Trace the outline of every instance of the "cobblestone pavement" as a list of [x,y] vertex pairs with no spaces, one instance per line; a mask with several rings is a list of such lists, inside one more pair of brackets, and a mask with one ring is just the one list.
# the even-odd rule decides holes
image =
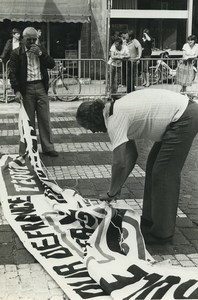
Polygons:
[[[111,153],[109,140],[107,134],[94,134],[79,127],[75,120],[75,111],[80,102],[67,103],[59,102],[50,102],[51,118],[54,137],[55,147],[59,154],[59,158],[49,158],[41,155],[41,159],[47,168],[50,177],[55,178],[58,184],[62,187],[68,187],[77,189],[80,194],[91,199],[96,203],[99,194],[104,191],[107,191],[110,181]],[[0,207],[0,300],[33,299],[51,300],[68,299],[54,281],[23,246],[19,239],[7,222]],[[185,268],[194,268],[198,266],[198,186],[197,182],[198,178],[198,157],[197,153],[198,145],[198,136],[194,142],[188,157],[183,171],[182,178],[181,192],[177,217],[177,225],[174,239],[172,244],[165,246],[158,246],[148,247],[149,252],[159,261],[166,259],[170,259],[173,265],[179,265]],[[135,210],[141,214],[145,172],[145,163],[151,144],[149,141],[138,141],[139,157],[137,163],[132,173],[123,187],[120,201],[128,203]],[[8,104],[0,103],[0,154],[13,154],[17,153],[19,136],[17,124],[17,113],[19,108],[19,104],[11,103]]]

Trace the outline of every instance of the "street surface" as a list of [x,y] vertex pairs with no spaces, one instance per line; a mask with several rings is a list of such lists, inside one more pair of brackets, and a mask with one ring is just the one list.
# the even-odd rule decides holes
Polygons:
[[[111,155],[109,139],[107,134],[94,134],[79,127],[75,119],[75,113],[80,101],[71,103],[55,102],[50,102],[51,112],[51,118],[54,137],[55,147],[59,154],[58,158],[45,157],[41,153],[41,158],[48,170],[50,178],[56,179],[57,183],[63,188],[65,187],[74,188],[84,197],[91,198],[96,204],[99,193],[108,191],[110,179],[111,163]],[[0,300],[33,299],[51,300],[68,299],[54,281],[28,252],[23,245],[4,217],[1,206],[0,208]],[[170,259],[173,265],[179,265],[185,268],[194,268],[198,266],[198,156],[197,152],[198,146],[198,136],[193,144],[185,165],[182,175],[182,181],[175,236],[172,244],[165,246],[153,246],[147,248],[156,260],[160,261],[166,259]],[[121,197],[123,203],[126,201],[135,210],[141,214],[143,192],[145,175],[145,165],[147,156],[152,143],[148,141],[138,141],[139,156],[136,167],[126,182],[122,190]],[[18,116],[19,104],[15,103],[0,103],[0,154],[16,154],[18,151],[18,143],[19,137],[17,121]]]

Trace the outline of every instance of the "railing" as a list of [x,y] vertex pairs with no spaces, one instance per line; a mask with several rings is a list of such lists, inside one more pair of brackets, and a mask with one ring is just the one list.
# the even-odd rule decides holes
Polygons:
[[[140,89],[145,88],[163,88],[174,91],[179,92],[181,91],[182,87],[178,82],[176,75],[176,71],[182,60],[178,58],[176,59],[169,58],[165,59],[143,59],[143,58],[136,62],[123,61],[119,67],[109,66],[109,90],[112,97],[119,97],[131,91]],[[198,94],[198,81],[196,65],[197,67],[197,60],[195,60],[193,67],[194,78],[191,86],[187,86],[185,93]]]
[[[106,96],[106,82],[105,78],[106,70],[106,62],[101,59],[59,59],[55,60],[56,64],[55,69],[49,70],[50,84],[49,94],[52,98],[54,95],[54,87],[56,90],[55,96],[61,96],[68,92],[64,88],[64,81],[60,79],[64,78],[65,82],[72,91],[73,95],[79,98],[90,97],[101,97]],[[81,88],[77,87],[77,80],[80,87]],[[59,87],[56,89],[55,85]],[[57,81],[58,79],[59,76],[59,81]]]
[[1,59],[0,60],[0,100],[1,102],[5,102],[5,81],[6,83],[5,74],[6,74],[5,70],[4,65]]
[[[131,91],[140,89],[153,88],[163,88],[178,92],[181,90],[181,85],[178,84],[176,80],[176,70],[180,63],[181,59],[142,59],[137,62],[123,61],[119,67],[107,65],[105,61],[101,59],[68,59],[56,60],[56,66],[53,70],[49,70],[50,85],[49,96],[54,100],[60,97],[64,97],[67,92],[65,88],[64,80],[67,78],[66,84],[72,86],[71,92],[73,96],[71,99],[78,97],[79,99],[97,97],[119,97]],[[9,80],[8,78],[9,62],[4,66],[0,60],[1,75],[0,80],[0,99],[4,102],[11,102],[14,98],[14,94],[10,86]],[[195,68],[194,73],[195,77],[192,83],[192,85],[187,87],[186,93],[198,94],[198,78],[196,68]],[[147,78],[149,87],[145,86],[144,82]],[[75,87],[73,78],[78,84],[77,89]],[[61,81],[60,75],[65,79]],[[198,65],[196,60],[194,66]]]

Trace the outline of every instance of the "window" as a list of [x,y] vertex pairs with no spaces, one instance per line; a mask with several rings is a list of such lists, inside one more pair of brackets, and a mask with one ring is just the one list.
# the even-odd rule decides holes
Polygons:
[[136,1],[134,0],[112,0],[112,9],[133,9],[137,8],[135,6]]
[[164,10],[168,10],[168,2],[161,2],[161,9]]

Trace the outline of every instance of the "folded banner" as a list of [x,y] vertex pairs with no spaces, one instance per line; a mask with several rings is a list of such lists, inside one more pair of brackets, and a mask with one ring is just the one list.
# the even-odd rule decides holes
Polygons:
[[94,206],[89,199],[85,199],[72,189],[63,190],[56,184],[49,179],[42,166],[38,151],[35,132],[29,123],[25,110],[22,106],[20,110],[19,126],[21,133],[21,140],[26,143],[27,154],[26,158],[20,157],[3,155],[0,162],[1,166],[0,182],[1,184],[0,197],[6,219],[15,231],[27,249],[53,278],[71,300],[79,300],[86,299],[101,300],[114,299],[118,300],[127,299],[198,299],[198,271],[173,267],[167,261],[162,264],[155,262],[146,249],[139,225],[139,215],[132,210],[130,206],[119,206],[119,201],[114,205],[110,205],[105,202]]

